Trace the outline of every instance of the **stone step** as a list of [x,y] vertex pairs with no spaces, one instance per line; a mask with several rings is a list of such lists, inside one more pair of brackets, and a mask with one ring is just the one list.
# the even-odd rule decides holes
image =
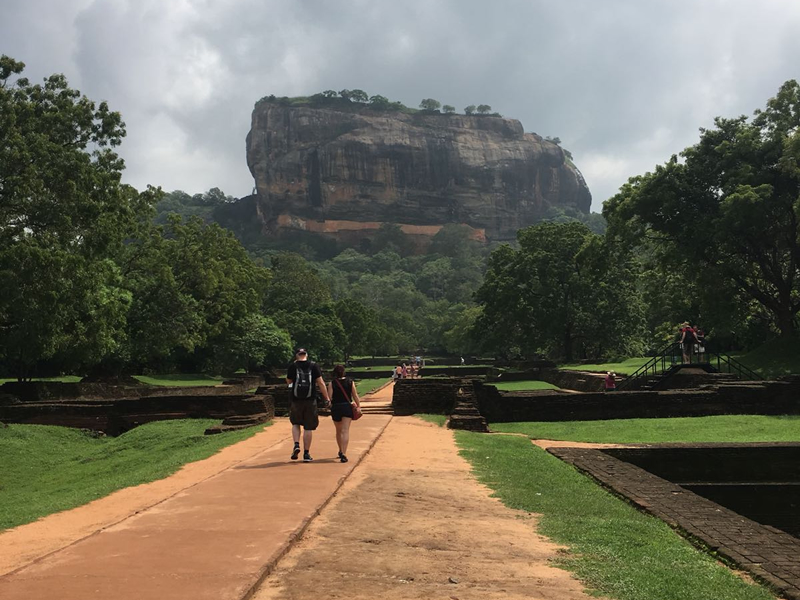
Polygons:
[[489,432],[488,426],[484,417],[454,415],[449,418],[447,425],[449,429],[453,429],[466,430],[480,432]]

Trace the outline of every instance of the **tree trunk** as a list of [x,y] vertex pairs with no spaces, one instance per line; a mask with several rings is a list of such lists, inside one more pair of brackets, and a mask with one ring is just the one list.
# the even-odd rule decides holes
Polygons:
[[565,361],[570,363],[573,359],[573,354],[572,343],[573,341],[571,333],[572,328],[571,324],[567,324],[564,333],[564,347]]
[[781,305],[777,313],[777,325],[780,331],[781,337],[785,338],[794,337],[796,332],[795,330],[794,315],[789,306]]

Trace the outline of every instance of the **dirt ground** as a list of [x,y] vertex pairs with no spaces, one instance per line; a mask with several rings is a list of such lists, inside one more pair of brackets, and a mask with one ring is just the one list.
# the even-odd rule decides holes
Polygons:
[[457,600],[502,598],[567,600],[588,597],[568,572],[549,566],[559,547],[535,534],[536,516],[506,508],[472,477],[468,463],[458,455],[452,432],[412,417],[395,417],[370,453],[291,551],[285,556],[255,594],[255,600],[326,598],[413,599],[446,598]]

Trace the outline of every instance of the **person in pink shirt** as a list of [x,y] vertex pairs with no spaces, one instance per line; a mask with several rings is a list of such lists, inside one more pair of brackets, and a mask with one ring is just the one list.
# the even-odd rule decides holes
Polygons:
[[608,371],[604,383],[605,391],[607,392],[616,391],[616,377],[614,371]]

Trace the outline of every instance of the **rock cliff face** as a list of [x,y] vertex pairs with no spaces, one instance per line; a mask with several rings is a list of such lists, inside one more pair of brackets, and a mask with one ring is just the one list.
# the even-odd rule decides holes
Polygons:
[[518,229],[535,223],[551,205],[588,212],[592,198],[581,175],[559,146],[532,133],[525,133],[519,121],[497,117],[429,114],[381,113],[368,111],[348,112],[327,108],[293,107],[262,101],[253,110],[251,130],[247,137],[247,160],[257,188],[256,207],[265,232],[278,233],[298,228],[350,242],[374,234],[383,223],[398,223],[405,233],[424,238],[434,235],[444,224],[458,223],[470,226],[476,239],[510,240]]

